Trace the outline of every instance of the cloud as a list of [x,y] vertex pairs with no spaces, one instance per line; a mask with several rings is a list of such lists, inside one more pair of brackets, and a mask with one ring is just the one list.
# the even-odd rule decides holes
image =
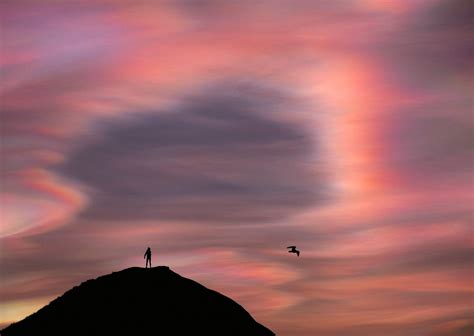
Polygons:
[[405,84],[409,83],[415,87],[435,87],[441,85],[451,89],[453,85],[463,79],[469,82],[472,65],[472,26],[472,18],[474,7],[471,2],[464,0],[455,0],[453,1],[438,1],[422,7],[401,19],[393,33],[382,37],[384,38],[377,50],[382,56],[383,61],[389,61],[393,71],[393,75],[403,80]]
[[285,102],[284,95],[278,92],[266,93],[268,95],[251,94],[247,91],[221,86],[211,90],[167,111],[146,112],[134,115],[132,120],[104,124],[102,139],[86,145],[70,155],[60,170],[63,174],[88,186],[94,191],[92,205],[82,214],[87,218],[114,219],[118,220],[155,218],[177,220],[221,222],[247,222],[280,220],[324,199],[324,178],[314,172],[309,163],[317,151],[317,143],[303,126],[278,120],[276,112],[283,110],[292,111],[292,105]]
[[[2,219],[11,235],[0,238],[1,298],[17,320],[78,282],[123,268],[142,264],[143,247],[152,246],[155,263],[169,265],[178,272],[237,299],[279,334],[316,335],[424,334],[433,335],[463,334],[472,314],[469,297],[470,194],[472,143],[470,84],[470,4],[466,1],[402,2],[384,1],[251,1],[227,2],[207,0],[142,3],[121,2],[60,4],[56,1],[29,1],[0,3],[5,32],[2,97],[2,194],[7,200]],[[285,251],[290,241],[303,251],[299,259]],[[39,303],[20,313],[14,307],[29,299]],[[250,77],[254,84],[244,88],[235,83]],[[327,192],[329,185],[339,188],[337,199]],[[316,102],[316,108],[300,107],[308,102]],[[216,77],[230,80],[215,84]]]
[[411,183],[442,182],[449,182],[464,181],[466,176],[470,172],[474,143],[473,137],[474,125],[470,116],[468,104],[459,103],[455,104],[439,101],[434,104],[425,104],[421,106],[415,106],[404,111],[399,111],[388,117],[383,132],[386,160],[389,169],[396,171],[402,178]]

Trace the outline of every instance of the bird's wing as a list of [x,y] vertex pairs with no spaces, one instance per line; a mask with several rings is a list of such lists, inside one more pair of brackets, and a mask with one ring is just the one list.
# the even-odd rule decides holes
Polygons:
[[295,246],[289,246],[286,248],[291,248],[292,249],[297,247]]

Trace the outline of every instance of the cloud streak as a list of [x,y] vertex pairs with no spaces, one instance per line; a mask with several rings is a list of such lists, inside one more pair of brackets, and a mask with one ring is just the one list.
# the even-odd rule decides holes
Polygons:
[[[466,1],[421,1],[404,2],[382,1],[245,1],[101,2],[1,2],[2,31],[0,144],[1,158],[0,314],[3,324],[19,319],[82,280],[127,267],[140,265],[144,247],[152,246],[155,264],[164,264],[238,300],[260,321],[282,335],[458,335],[472,329],[470,256],[472,248],[472,128],[470,96],[471,5]],[[300,259],[286,252],[285,246],[296,244],[302,252]]]

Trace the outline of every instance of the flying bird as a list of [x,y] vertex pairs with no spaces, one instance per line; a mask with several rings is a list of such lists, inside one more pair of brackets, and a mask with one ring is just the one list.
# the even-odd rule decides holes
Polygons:
[[296,246],[289,246],[286,248],[291,249],[287,252],[290,253],[296,253],[299,258],[300,252],[299,250],[296,250]]

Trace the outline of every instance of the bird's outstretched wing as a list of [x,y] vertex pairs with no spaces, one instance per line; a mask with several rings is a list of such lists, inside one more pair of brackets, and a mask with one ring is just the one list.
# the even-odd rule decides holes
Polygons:
[[292,249],[296,248],[296,246],[289,246],[286,248]]

